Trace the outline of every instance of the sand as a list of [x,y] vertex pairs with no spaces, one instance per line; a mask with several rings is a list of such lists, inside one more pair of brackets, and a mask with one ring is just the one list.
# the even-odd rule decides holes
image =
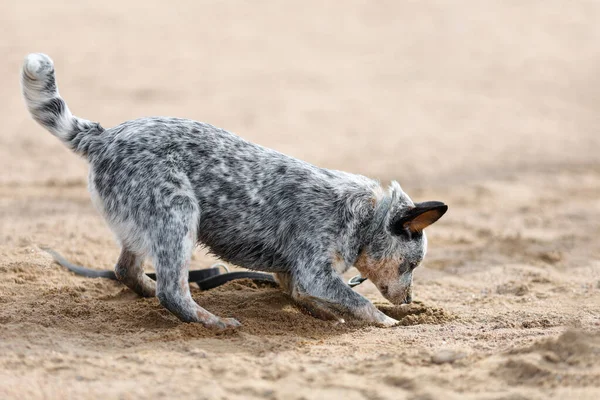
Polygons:
[[[125,0],[114,2],[68,1],[61,3],[0,1],[0,88],[0,399],[96,398],[303,399],[497,399],[596,398],[600,392],[600,113],[598,2],[520,1],[339,2],[176,2]],[[18,76],[22,58],[31,51],[45,51],[55,59],[60,90],[74,113],[109,126],[144,115],[169,115],[208,121],[253,141],[322,166],[368,175],[386,182],[396,178],[415,200],[444,200],[451,210],[428,231],[429,253],[415,273],[413,306],[391,307],[368,281],[356,289],[402,323],[388,330],[353,322],[338,324],[317,320],[299,309],[278,289],[241,280],[205,293],[192,287],[194,299],[218,315],[238,318],[244,326],[236,332],[214,333],[194,324],[181,323],[151,299],[140,299],[116,282],[77,277],[57,266],[39,247],[50,246],[77,263],[109,270],[120,252],[109,230],[92,206],[86,190],[87,166],[29,118],[20,95]],[[191,267],[209,267],[215,260],[198,248]]]

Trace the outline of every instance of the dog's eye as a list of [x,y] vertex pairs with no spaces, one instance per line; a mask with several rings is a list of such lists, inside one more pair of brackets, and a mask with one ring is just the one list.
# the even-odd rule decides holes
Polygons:
[[410,261],[400,265],[399,269],[401,274],[407,272],[412,272],[416,267],[420,265],[420,262],[410,262]]

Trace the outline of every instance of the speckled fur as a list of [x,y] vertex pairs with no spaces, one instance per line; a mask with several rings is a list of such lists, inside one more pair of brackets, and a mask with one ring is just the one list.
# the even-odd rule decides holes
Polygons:
[[[161,303],[183,321],[198,322],[210,327],[225,328],[240,325],[236,320],[217,317],[196,304],[190,295],[187,279],[189,259],[198,242],[225,261],[247,268],[275,273],[284,290],[318,317],[339,319],[342,314],[383,325],[391,325],[396,322],[379,311],[365,298],[346,285],[339,275],[357,263],[363,275],[371,278],[386,297],[397,304],[409,300],[412,271],[423,259],[426,249],[425,233],[404,234],[405,228],[393,226],[414,204],[395,181],[386,192],[376,181],[362,176],[320,168],[242,139],[233,134],[205,123],[182,119],[159,117],[136,119],[106,130],[98,124],[73,116],[57,91],[52,60],[44,54],[31,54],[25,60],[22,76],[23,93],[33,118],[90,163],[89,188],[94,203],[115,233],[122,247],[122,254],[116,266],[117,275],[124,284],[143,296],[157,295]],[[157,273],[156,287],[142,272],[141,265],[146,256],[151,259]]]

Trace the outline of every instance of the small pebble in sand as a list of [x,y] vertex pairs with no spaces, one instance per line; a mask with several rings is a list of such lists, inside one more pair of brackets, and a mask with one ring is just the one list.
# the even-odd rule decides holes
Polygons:
[[529,288],[527,285],[511,281],[507,283],[500,285],[496,288],[497,294],[512,294],[518,296],[523,296],[529,293]]
[[455,361],[466,357],[466,354],[458,351],[450,350],[441,350],[432,356],[431,361],[436,364],[452,363]]
[[193,356],[201,358],[206,358],[207,356],[207,352],[201,349],[197,348],[192,348],[188,350],[188,353]]

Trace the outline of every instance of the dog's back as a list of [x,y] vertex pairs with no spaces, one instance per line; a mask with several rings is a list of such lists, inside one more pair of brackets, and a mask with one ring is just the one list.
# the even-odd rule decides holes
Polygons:
[[156,117],[133,120],[107,130],[95,139],[87,155],[91,168],[90,185],[101,201],[100,207],[108,219],[116,220],[135,218],[135,225],[144,224],[153,217],[152,210],[159,204],[177,202],[177,197],[189,198],[198,204],[200,216],[197,233],[199,241],[210,248],[213,253],[227,261],[249,268],[271,271],[288,271],[301,252],[312,254],[321,253],[343,234],[344,224],[352,217],[344,215],[352,201],[373,198],[373,191],[379,187],[377,183],[365,177],[318,168],[310,164],[246,141],[235,135],[211,125],[184,119]]

